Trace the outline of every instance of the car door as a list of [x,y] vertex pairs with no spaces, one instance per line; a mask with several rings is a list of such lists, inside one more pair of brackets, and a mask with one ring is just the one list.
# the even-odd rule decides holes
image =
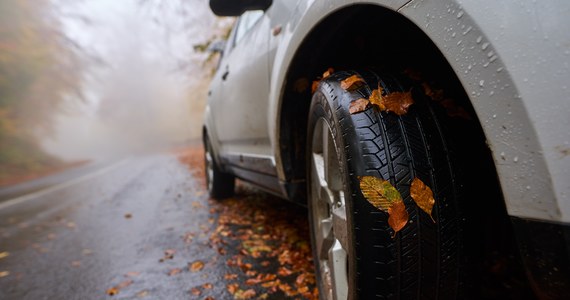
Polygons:
[[218,140],[220,144],[220,154],[226,158],[238,156],[242,162],[244,156],[269,156],[270,151],[267,124],[267,103],[269,91],[268,46],[268,39],[270,34],[269,22],[262,11],[247,11],[240,17],[226,48],[226,55],[221,64],[218,73],[220,77],[220,95],[218,95],[216,103],[211,103],[216,117],[214,121]]

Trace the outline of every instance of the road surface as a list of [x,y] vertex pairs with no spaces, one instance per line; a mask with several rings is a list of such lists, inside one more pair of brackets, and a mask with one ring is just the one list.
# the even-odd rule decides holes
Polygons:
[[49,188],[0,203],[0,299],[257,299],[312,298],[316,297],[305,209],[267,195],[240,183],[236,197],[221,201],[209,199],[205,190],[201,169],[202,151],[196,147],[181,151],[127,158]]

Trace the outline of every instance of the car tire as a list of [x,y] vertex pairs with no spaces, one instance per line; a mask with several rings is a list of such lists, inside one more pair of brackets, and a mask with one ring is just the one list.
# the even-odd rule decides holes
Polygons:
[[230,197],[234,195],[235,183],[235,176],[231,174],[221,171],[216,160],[208,137],[205,135],[204,142],[204,154],[206,183],[210,197],[217,199],[222,199]]
[[[352,71],[335,73],[321,81],[312,99],[309,115],[307,141],[307,182],[309,215],[314,259],[321,299],[446,299],[469,298],[461,293],[464,277],[462,250],[462,216],[460,207],[462,184],[450,144],[446,139],[445,130],[440,121],[446,115],[411,80],[369,71],[359,73]],[[374,207],[362,194],[358,177],[366,175],[378,177],[388,181],[401,193],[409,218],[406,226],[395,234],[388,223],[388,214]],[[406,114],[399,116],[391,112],[380,111],[371,105],[361,113],[349,114],[350,101],[368,97],[380,84],[387,93],[411,91],[415,102]],[[432,189],[436,200],[431,217],[418,207],[410,195],[411,181],[417,177]],[[359,75],[367,83],[354,91],[341,89],[340,82],[352,75]]]

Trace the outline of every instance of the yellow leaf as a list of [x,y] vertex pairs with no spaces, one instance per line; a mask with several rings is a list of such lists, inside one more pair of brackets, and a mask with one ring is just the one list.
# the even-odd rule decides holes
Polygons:
[[389,215],[388,222],[390,226],[394,231],[394,238],[396,233],[402,229],[407,223],[409,216],[406,210],[405,205],[402,201],[392,203],[392,206],[388,210]]
[[362,98],[350,102],[349,109],[350,114],[353,114],[361,112],[365,110],[368,106],[370,102],[369,100]]
[[204,268],[204,263],[200,261],[195,261],[197,262],[193,262],[189,267],[190,271],[195,272],[202,270],[203,266]]
[[341,88],[347,91],[351,91],[355,90],[359,88],[365,84],[364,80],[359,76],[357,75],[353,75],[341,81]]
[[415,202],[422,210],[428,214],[435,224],[432,214],[432,210],[435,203],[435,200],[433,196],[433,193],[429,186],[428,186],[419,179],[415,177],[411,184],[410,193],[412,198]]
[[9,252],[3,251],[5,252],[0,252],[0,259],[4,258],[9,256]]
[[8,276],[10,273],[9,271],[0,271],[0,278]]
[[402,198],[399,192],[388,181],[372,176],[359,176],[360,184],[360,189],[364,196],[372,205],[381,210],[388,212],[389,209],[394,202],[401,202]]

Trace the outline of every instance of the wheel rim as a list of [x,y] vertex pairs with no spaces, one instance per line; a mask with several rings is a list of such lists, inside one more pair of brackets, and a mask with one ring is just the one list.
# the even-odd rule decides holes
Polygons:
[[211,154],[209,145],[206,144],[205,158],[206,168],[206,178],[208,190],[210,193],[213,189],[213,177],[214,173],[213,164],[214,164],[212,155]]
[[348,241],[348,226],[343,178],[340,167],[338,154],[334,142],[331,129],[327,122],[323,119],[319,119],[316,124],[311,146],[310,196],[313,233],[320,277],[319,287],[321,291],[321,298],[341,300],[347,299],[348,293],[348,263],[350,256],[350,249]]

